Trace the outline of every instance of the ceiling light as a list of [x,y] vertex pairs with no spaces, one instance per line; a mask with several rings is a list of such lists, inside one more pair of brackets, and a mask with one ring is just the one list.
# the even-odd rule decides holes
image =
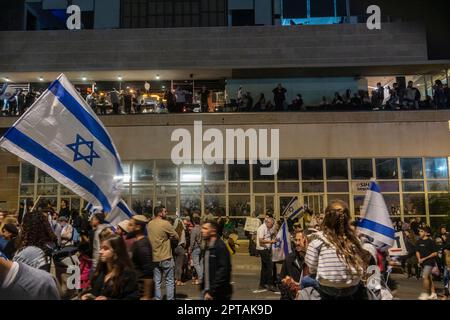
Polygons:
[[39,81],[44,81],[44,79],[41,75],[41,77],[39,77]]
[[118,76],[117,80],[118,79],[120,81],[124,80],[123,79],[122,76]]
[[82,81],[86,81],[88,79],[86,77],[82,77]]

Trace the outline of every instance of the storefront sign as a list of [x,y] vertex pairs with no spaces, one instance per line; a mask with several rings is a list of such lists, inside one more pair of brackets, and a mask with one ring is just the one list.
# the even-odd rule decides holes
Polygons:
[[364,194],[369,190],[370,186],[370,181],[366,181],[368,182],[353,182],[352,185],[352,189],[354,194]]

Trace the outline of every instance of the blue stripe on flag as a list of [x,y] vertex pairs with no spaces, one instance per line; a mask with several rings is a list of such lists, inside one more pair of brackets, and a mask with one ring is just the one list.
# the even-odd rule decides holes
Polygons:
[[286,213],[286,212],[297,199],[296,195],[295,197],[293,197],[285,208],[282,214],[283,217]]
[[59,81],[60,80],[56,80],[50,85],[49,89],[58,99],[75,117],[79,122],[109,150],[116,160],[117,165],[118,169],[120,175],[123,175],[123,172],[121,164],[117,156],[116,150],[112,144],[111,140],[102,125],[96,121],[94,117],[82,107],[78,101],[69,93]]
[[42,162],[82,187],[96,197],[102,205],[104,210],[108,212],[112,209],[107,198],[98,186],[90,179],[69,165],[63,160],[52,153],[14,127],[12,127],[4,137]]
[[365,219],[363,219],[358,223],[358,227],[373,231],[392,239],[395,239],[395,230],[391,228],[373,221]]
[[284,244],[283,247],[285,258],[286,259],[289,254],[288,245],[287,233],[286,230],[287,226],[286,222],[284,222],[283,227],[283,233],[282,231],[283,236],[283,240]]
[[381,191],[377,183],[373,182],[371,182],[370,186],[370,190],[377,193],[381,193]]
[[301,207],[299,208],[291,214],[291,215],[287,218],[291,220],[294,219],[303,208]]
[[121,201],[116,205],[130,218],[132,218],[133,214],[125,204]]

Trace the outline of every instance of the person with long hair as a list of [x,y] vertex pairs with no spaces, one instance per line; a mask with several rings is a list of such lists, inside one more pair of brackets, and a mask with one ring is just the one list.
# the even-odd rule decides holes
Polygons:
[[127,300],[135,300],[139,299],[139,292],[138,285],[135,273],[123,239],[117,235],[114,234],[103,237],[99,251],[99,261],[91,281],[91,290],[81,296],[81,300],[108,300],[112,299]]
[[363,299],[367,298],[362,281],[365,273],[370,261],[370,254],[363,247],[355,232],[350,225],[350,216],[347,204],[339,200],[335,200],[326,208],[324,219],[321,227],[321,231],[311,235],[311,242],[309,243],[305,260],[309,268],[311,274],[315,274],[315,289],[319,292],[321,299]]
[[57,237],[53,231],[46,215],[40,211],[34,211],[26,214],[23,218],[22,223],[17,241],[17,250],[13,259],[15,261],[24,263],[30,266],[50,272],[51,262],[51,257],[57,244]]

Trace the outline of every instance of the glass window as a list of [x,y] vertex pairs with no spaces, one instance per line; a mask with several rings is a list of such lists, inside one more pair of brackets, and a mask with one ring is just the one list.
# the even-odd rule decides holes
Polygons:
[[399,185],[398,181],[380,181],[379,184],[380,188],[383,193],[386,192],[399,192]]
[[138,182],[153,181],[154,162],[152,161],[138,161],[133,163],[133,182]]
[[449,182],[447,181],[431,181],[433,182],[428,182],[428,191],[432,192],[439,191],[449,191]]
[[391,216],[400,216],[400,195],[396,194],[384,194],[383,196],[388,210]]
[[158,196],[157,199],[156,204],[157,206],[162,205],[164,205],[165,206],[168,213],[168,215],[174,216],[176,214],[177,208],[177,200],[176,196]]
[[216,216],[220,214],[220,215],[224,216],[225,211],[226,213],[225,200],[225,196],[223,195],[205,195],[204,198],[205,203],[204,203],[206,211],[206,209],[214,215]]
[[229,193],[250,193],[250,183],[229,183]]
[[226,188],[224,184],[205,184],[204,187],[204,192],[206,193],[215,194],[220,193],[224,193],[226,192]]
[[425,198],[424,194],[403,194],[404,212],[405,215],[410,215],[414,216],[421,215],[425,215]]
[[358,180],[368,180],[372,178],[373,177],[373,173],[372,160],[370,159],[352,159],[351,161],[352,179]]
[[201,182],[202,178],[202,173],[201,166],[185,166],[180,168],[180,181],[183,182]]
[[445,158],[427,158],[426,161],[426,172],[427,178],[432,179],[437,179],[448,178],[448,168],[447,159]]
[[37,190],[37,194],[42,196],[49,195],[57,195],[58,185],[56,184],[52,185],[38,185]]
[[309,182],[307,183],[303,183],[302,185],[303,193],[323,193],[324,191],[324,184],[320,182],[319,183],[313,182]]
[[346,182],[331,182],[327,183],[327,191],[330,192],[348,192],[349,190],[348,183]]
[[159,181],[177,181],[177,168],[173,163],[171,160],[158,160],[156,163],[156,180]]
[[232,195],[230,196],[229,197],[229,215],[232,216],[250,216],[251,211],[250,200],[250,196],[248,195]]
[[448,194],[430,194],[428,195],[429,203],[429,209],[430,215],[450,215],[450,195]]
[[279,182],[278,185],[278,193],[298,193],[299,191],[299,183],[297,182]]
[[169,185],[157,185],[156,188],[156,192],[158,195],[173,194],[177,194],[177,185],[171,184]]
[[42,170],[38,169],[38,181],[37,183],[56,183],[58,182]]
[[205,181],[224,181],[225,179],[225,165],[215,164],[213,165],[205,165],[204,168]]
[[201,193],[201,185],[180,185],[180,193],[181,195],[186,194],[196,194],[200,195]]
[[257,182],[253,184],[253,192],[256,193],[273,193],[275,192],[274,183],[270,182]]
[[187,210],[191,212],[195,210],[201,210],[201,198],[200,194],[186,195],[188,194],[181,194],[180,197],[180,206],[181,212]]
[[122,163],[123,173],[123,183],[126,184],[130,183],[131,177],[131,171],[130,173],[131,167],[131,163],[129,162],[124,162]]
[[249,164],[247,163],[245,164],[229,164],[228,167],[228,176],[229,181],[248,181],[250,180],[249,169]]
[[377,179],[398,179],[397,159],[394,158],[390,159],[375,159],[377,175]]
[[21,166],[21,183],[34,183],[35,175],[35,167],[32,165],[28,163],[22,163]]
[[422,179],[423,177],[422,160],[421,158],[403,158],[401,160],[402,178],[405,179]]
[[131,206],[134,211],[138,214],[146,214],[153,215],[153,197],[154,189],[151,187],[133,187],[132,189]]
[[347,180],[348,178],[348,169],[347,160],[345,159],[327,159],[326,161],[327,175],[327,179],[330,180]]
[[20,195],[23,196],[28,196],[33,197],[34,195],[34,185],[21,185],[20,188]]
[[[388,210],[391,216],[400,216],[400,196],[397,194],[387,194],[389,195],[384,194],[383,196]],[[359,195],[354,197],[354,201],[355,215],[357,216],[361,216],[362,214],[362,210],[365,196],[361,195]]]
[[305,180],[323,180],[323,162],[321,159],[317,160],[303,159],[301,163],[302,163],[302,179]]
[[271,175],[262,175],[261,172],[262,168],[268,168],[270,167],[270,163],[269,165],[263,165],[259,162],[256,162],[258,163],[252,165],[253,169],[253,180],[258,181],[256,180],[265,181],[274,180],[274,175],[270,174]]
[[277,174],[278,181],[279,180],[299,180],[299,174],[298,161],[296,160],[281,160],[279,163],[279,170]]
[[349,195],[347,194],[328,194],[328,205],[332,203],[331,202],[335,200],[339,200],[344,201],[348,206],[349,202]]
[[423,192],[424,190],[424,183],[419,181],[409,181],[407,182],[403,182],[403,192]]

